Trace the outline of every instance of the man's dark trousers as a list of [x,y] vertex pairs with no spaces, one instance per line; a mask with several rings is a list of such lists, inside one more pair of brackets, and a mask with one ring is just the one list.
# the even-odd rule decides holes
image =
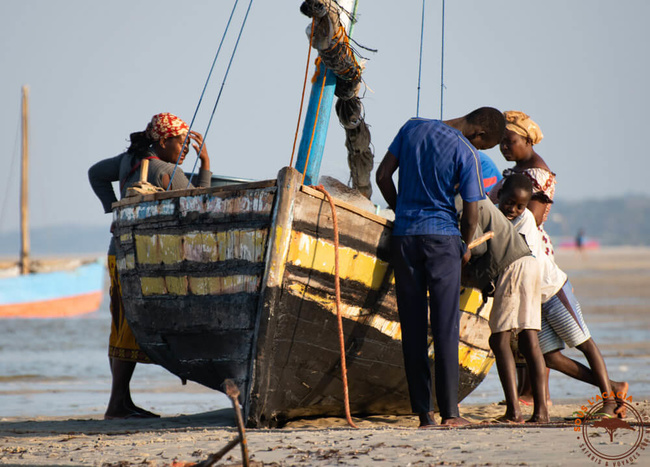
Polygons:
[[[414,235],[410,236],[393,236],[391,240],[391,253],[395,276],[397,301],[402,333],[402,346],[412,411],[419,414],[431,411],[431,375],[428,356],[428,315],[430,320],[434,345],[436,398],[441,417],[445,419],[459,417],[458,404],[459,369],[458,353],[459,339],[459,308],[461,263],[465,248],[460,236],[432,235]],[[427,304],[427,289],[429,293],[429,304]]]

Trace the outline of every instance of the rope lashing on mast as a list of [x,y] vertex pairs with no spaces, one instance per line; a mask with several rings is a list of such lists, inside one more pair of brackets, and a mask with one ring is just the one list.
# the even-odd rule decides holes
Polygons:
[[313,187],[317,190],[323,193],[330,206],[332,214],[335,260],[334,282],[335,288],[335,301],[336,307],[341,367],[341,374],[343,386],[344,406],[345,414],[347,423],[353,428],[358,428],[353,421],[351,416],[349,396],[345,350],[345,341],[344,337],[341,310],[340,274],[339,273],[339,234],[336,207],[330,193],[321,185]]
[[[200,154],[203,149],[213,119],[221,97],[228,75],[242,35],[245,26],[249,15],[253,0],[250,0],[243,20],[227,67],[221,84],[220,89],[207,125],[202,143],[197,153]],[[199,159],[197,156],[193,169],[189,178],[190,180],[194,174]],[[191,182],[188,182],[188,189]]]
[[346,147],[348,151],[348,163],[353,187],[369,199],[373,191],[369,177],[373,167],[374,156],[371,146],[371,140],[369,128],[365,121],[362,102],[358,95],[363,81],[362,76],[363,67],[355,57],[356,52],[350,44],[350,39],[341,22],[341,14],[347,14],[354,24],[356,20],[352,14],[344,10],[334,0],[305,0],[300,8],[302,13],[312,18],[312,46],[320,52],[317,61],[317,73],[324,72],[320,65],[323,65],[332,70],[336,78],[335,94],[338,98],[335,106],[339,120],[346,133]]
[[[226,36],[239,0],[235,0],[217,51],[211,67],[207,77],[193,116],[189,125],[189,129],[181,148],[181,155],[189,143],[189,136],[196,118],[196,116],[200,107],[213,71]],[[180,157],[176,163],[172,172],[169,183],[165,191],[169,191],[180,160]],[[198,154],[197,159],[198,161]]]

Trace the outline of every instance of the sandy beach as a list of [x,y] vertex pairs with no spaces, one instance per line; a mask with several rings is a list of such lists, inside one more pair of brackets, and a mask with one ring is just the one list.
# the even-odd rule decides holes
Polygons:
[[[551,386],[551,424],[544,426],[494,424],[494,419],[503,413],[504,407],[494,402],[476,404],[482,385],[461,406],[461,413],[476,425],[461,429],[418,430],[415,417],[374,416],[354,419],[360,429],[349,429],[343,419],[294,420],[280,430],[247,430],[248,447],[253,461],[267,465],[530,465],[597,465],[586,453],[572,417],[598,391],[582,383],[565,382],[563,387]],[[104,421],[99,413],[49,417],[36,415],[0,418],[0,465],[60,465],[161,466],[202,461],[237,436],[232,409],[190,415],[166,416],[156,420],[134,420]],[[587,322],[608,364],[611,379],[629,380],[632,403],[641,416],[643,425],[631,415],[626,419],[639,434],[644,430],[646,440],[650,429],[650,382],[648,375],[650,355],[650,248],[603,248],[581,254],[574,251],[557,251],[557,261],[568,274],[583,307]],[[605,449],[612,445],[607,434],[603,431],[590,434],[593,444]],[[235,465],[241,463],[241,450],[234,448],[219,465]],[[650,464],[650,448],[640,447],[635,462],[639,465]],[[606,335],[609,330],[617,333],[616,338]],[[552,372],[551,381],[560,377]],[[625,437],[613,442],[625,443]],[[521,407],[529,414],[531,407]]]

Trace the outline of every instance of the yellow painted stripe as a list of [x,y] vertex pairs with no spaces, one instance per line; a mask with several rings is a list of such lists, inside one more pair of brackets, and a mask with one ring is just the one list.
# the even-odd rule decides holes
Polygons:
[[234,229],[220,232],[202,232],[196,231],[178,235],[168,234],[135,235],[135,246],[138,260],[140,264],[175,264],[184,260],[196,262],[209,263],[237,259],[255,262],[263,262],[268,231],[264,229]]
[[[401,340],[401,327],[399,322],[387,319],[362,308],[342,303],[340,309],[342,317],[371,327],[379,331],[383,334],[395,340]],[[494,358],[490,352],[470,346],[461,341],[459,345],[459,364],[476,375],[483,375],[487,373],[494,362]],[[323,308],[336,316],[336,305],[333,297],[329,295],[318,295],[308,292],[304,284],[295,282],[288,285],[287,289],[289,293],[302,299],[317,303]],[[429,356],[434,357],[432,342],[429,346]]]
[[[335,249],[333,243],[300,232],[292,231],[290,245],[287,262],[294,265],[333,275],[335,262]],[[373,290],[378,290],[384,279],[389,264],[373,256],[348,247],[339,247],[339,274],[341,279],[353,280],[367,286]]]
[[[399,322],[386,319],[363,308],[346,304],[341,302],[341,314],[343,318],[349,319],[374,328],[391,338],[397,340],[401,340],[401,327]],[[333,296],[327,295],[317,295],[307,291],[306,285],[295,282],[288,285],[288,291],[293,295],[309,301],[317,303],[331,313],[336,315],[336,304]]]
[[482,296],[481,292],[476,289],[472,288],[461,288],[460,305],[460,309],[469,313],[475,314],[480,306],[483,302]]
[[232,276],[209,277],[166,276],[162,277],[141,277],[141,288],[143,296],[162,295],[174,295],[178,296],[195,295],[223,295],[239,293],[255,293],[259,292],[261,278],[257,275],[230,275]]

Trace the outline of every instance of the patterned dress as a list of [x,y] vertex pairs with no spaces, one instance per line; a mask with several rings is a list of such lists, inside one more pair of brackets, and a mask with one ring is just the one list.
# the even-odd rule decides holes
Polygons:
[[[504,178],[517,173],[521,173],[527,176],[531,181],[533,185],[533,194],[542,193],[548,197],[552,201],[554,197],[556,184],[556,175],[548,170],[541,168],[530,168],[523,171],[517,171],[510,168],[503,171]],[[551,203],[546,204],[542,222],[538,227],[541,234],[545,253],[552,258],[554,258],[554,252],[550,237],[544,230],[544,226],[551,208]]]

